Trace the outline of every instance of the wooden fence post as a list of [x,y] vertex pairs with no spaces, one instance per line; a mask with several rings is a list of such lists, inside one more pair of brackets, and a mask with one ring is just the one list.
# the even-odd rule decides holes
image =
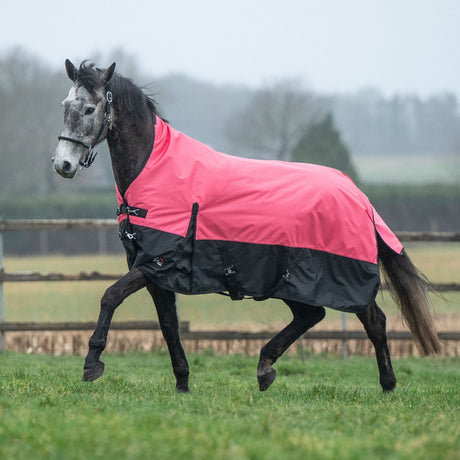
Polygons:
[[40,255],[43,256],[47,256],[48,254],[48,232],[47,230],[43,230],[39,232],[39,239]]

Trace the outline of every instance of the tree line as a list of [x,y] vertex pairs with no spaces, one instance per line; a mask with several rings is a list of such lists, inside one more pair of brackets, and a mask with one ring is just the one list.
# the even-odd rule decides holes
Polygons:
[[[219,86],[201,82],[179,75],[157,78],[142,74],[134,58],[120,51],[114,51],[109,57],[95,57],[96,62],[104,66],[116,60],[118,71],[141,85],[154,81],[149,90],[158,101],[160,112],[178,129],[222,151],[250,157],[323,163],[341,169],[358,181],[353,159],[360,155],[379,155],[392,154],[409,155],[426,154],[441,155],[460,151],[460,141],[457,134],[460,123],[458,103],[453,94],[442,94],[423,100],[413,94],[386,98],[374,90],[362,91],[356,94],[331,96],[314,94],[297,81],[278,82],[259,89],[252,89],[242,86]],[[63,69],[53,69],[36,57],[21,49],[13,49],[0,56],[0,194],[71,192],[86,191],[111,186],[113,179],[105,146],[99,146],[100,154],[93,167],[71,183],[57,176],[52,170],[50,159],[62,127],[62,110],[60,104],[71,87]]]
[[385,97],[378,91],[374,89],[366,89],[351,95],[336,96],[329,101],[337,122],[344,134],[345,141],[350,147],[355,155],[384,155],[390,153],[400,155],[442,155],[456,153],[460,150],[460,115],[458,101],[454,94],[448,93],[434,94],[424,100],[414,94],[395,95],[391,97]]

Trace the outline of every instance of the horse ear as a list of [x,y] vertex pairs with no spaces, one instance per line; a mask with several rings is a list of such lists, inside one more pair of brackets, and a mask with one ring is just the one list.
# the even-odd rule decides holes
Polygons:
[[108,84],[111,80],[113,76],[116,64],[115,61],[111,66],[104,71],[102,75],[102,79],[104,83],[104,86]]
[[65,64],[66,71],[69,78],[74,82],[77,80],[78,75],[78,71],[77,69],[72,62],[68,59],[66,59]]

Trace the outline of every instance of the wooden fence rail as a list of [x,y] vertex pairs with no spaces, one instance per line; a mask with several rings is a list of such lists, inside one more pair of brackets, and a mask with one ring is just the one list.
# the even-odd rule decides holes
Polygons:
[[45,231],[68,230],[118,230],[118,225],[117,220],[113,219],[0,219],[0,233],[15,231]]
[[[45,231],[68,230],[118,230],[118,222],[114,219],[0,219],[0,233],[15,231]],[[418,232],[400,231],[395,233],[398,238],[402,241],[451,242],[460,242],[460,232]]]
[[[96,326],[96,322],[46,322],[41,323],[31,322],[0,322],[0,332],[8,332],[43,331],[93,331]],[[127,321],[123,322],[113,322],[110,329],[117,330],[160,330],[159,322],[155,321]],[[190,324],[187,320],[179,323],[179,328],[181,332],[189,332],[190,328]]]
[[[196,331],[190,330],[190,323],[188,321],[179,323],[180,334],[183,340],[214,340],[218,341],[231,340],[269,340],[279,331],[260,331],[254,332],[231,330],[214,330]],[[93,331],[96,326],[96,322],[50,322],[46,323],[24,322],[4,322],[0,324],[0,332],[53,331]],[[367,340],[367,334],[362,330],[326,330],[322,331],[308,331],[302,337],[306,339],[317,340]],[[160,330],[160,326],[158,322],[154,321],[127,321],[123,322],[113,322],[111,326],[111,330],[138,330],[155,331]],[[387,336],[389,340],[413,340],[409,331],[388,331]],[[439,332],[438,335],[441,340],[460,340],[460,332],[451,331],[449,332]]]
[[[124,274],[104,274],[96,271],[90,272],[81,272],[77,274],[49,273],[27,272],[10,273],[2,271],[0,274],[0,282],[55,282],[94,281],[115,281],[120,279]],[[447,292],[460,291],[460,283],[433,283],[432,286],[433,290],[439,292]],[[388,289],[386,285],[382,284],[381,288],[385,290]]]
[[[4,350],[4,333],[15,331],[61,331],[94,330],[96,322],[36,323],[4,322],[3,282],[36,282],[117,280],[123,275],[115,274],[102,274],[98,272],[72,274],[52,273],[44,274],[32,272],[22,273],[5,273],[3,269],[3,233],[14,231],[42,231],[73,230],[118,230],[117,220],[109,219],[27,219],[4,220],[0,219],[0,321],[1,349]],[[222,331],[191,331],[188,322],[180,322],[181,337],[185,340],[253,340],[270,339],[276,333],[271,331],[247,332],[226,330]],[[397,237],[404,242],[412,241],[433,242],[460,242],[460,233],[452,232],[396,232]],[[364,331],[338,330],[331,331],[309,331],[302,336],[306,339],[331,340],[366,340],[367,336]],[[125,330],[159,330],[159,324],[154,321],[113,322],[112,329]],[[388,339],[393,340],[412,340],[409,331],[388,331]],[[456,283],[448,284],[435,284],[434,288],[438,291],[460,291],[460,284]],[[442,332],[438,333],[440,340],[460,340],[460,332]]]

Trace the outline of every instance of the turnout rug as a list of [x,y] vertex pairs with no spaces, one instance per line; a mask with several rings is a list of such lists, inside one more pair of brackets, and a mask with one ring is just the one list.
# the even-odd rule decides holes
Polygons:
[[396,254],[404,248],[364,195],[346,175],[337,170],[319,165],[246,159],[220,153],[174,129],[157,116],[153,149],[143,169],[122,195],[117,188],[118,212],[120,232],[130,268],[136,266],[153,282],[167,289],[184,294],[220,293],[227,292],[235,300],[248,296],[260,300],[270,297],[279,298],[356,313],[365,311],[376,295],[380,283],[377,248],[377,233]]

